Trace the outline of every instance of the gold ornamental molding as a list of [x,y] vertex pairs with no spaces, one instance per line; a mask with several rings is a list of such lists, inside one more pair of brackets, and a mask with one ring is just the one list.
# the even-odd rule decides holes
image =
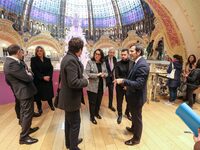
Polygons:
[[26,49],[27,48],[34,45],[40,45],[42,44],[50,46],[55,49],[58,53],[60,53],[64,50],[62,50],[63,48],[59,41],[58,41],[51,36],[49,32],[43,32],[38,35],[34,36],[29,39],[28,40],[26,45]]
[[23,41],[22,39],[18,32],[15,31],[12,26],[13,24],[14,23],[10,21],[5,19],[0,19],[0,39],[1,39],[8,42],[12,44],[17,44],[21,46],[22,48],[24,45]]
[[100,48],[108,47],[112,47],[116,49],[118,49],[118,44],[109,38],[108,36],[104,35],[102,36],[101,36],[99,40],[94,44],[93,49],[94,50]]
[[153,31],[153,33],[151,39],[155,38],[159,39],[161,35],[164,35],[165,41],[168,46],[167,53],[169,53],[171,55],[175,54],[179,54],[184,58],[182,59],[186,59],[187,55],[187,54],[184,41],[181,33],[173,17],[170,13],[165,7],[164,4],[163,6],[159,0],[146,0],[146,1],[149,5],[153,11],[158,21],[161,25],[158,30]]
[[122,42],[122,48],[130,48],[131,45],[137,43],[138,42],[144,46],[145,47],[146,46],[146,42],[141,38],[138,36],[134,30],[130,30],[128,33],[128,37]]

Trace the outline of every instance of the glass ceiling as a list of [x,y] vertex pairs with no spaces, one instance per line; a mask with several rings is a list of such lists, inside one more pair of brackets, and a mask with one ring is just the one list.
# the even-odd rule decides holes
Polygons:
[[[47,24],[55,24],[55,25],[59,23],[61,8],[65,7],[65,25],[68,27],[72,26],[74,18],[77,18],[79,25],[84,28],[88,27],[88,0],[66,0],[66,5],[64,5],[60,2],[64,0],[33,0],[33,4],[31,10],[31,19],[36,20],[43,22]],[[92,4],[92,9],[91,7],[93,18],[93,23],[95,28],[101,28],[114,27],[117,22],[113,5],[111,0],[89,0]],[[118,4],[119,11],[121,18],[122,25],[130,24],[141,20],[144,18],[144,14],[142,6],[140,0],[113,0]],[[21,16],[23,11],[23,5],[26,0],[0,0],[0,7],[4,8]]]

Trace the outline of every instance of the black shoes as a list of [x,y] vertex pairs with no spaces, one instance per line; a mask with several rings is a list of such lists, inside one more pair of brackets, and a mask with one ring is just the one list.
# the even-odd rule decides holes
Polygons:
[[84,139],[80,138],[78,140],[78,144],[80,144],[83,140]]
[[33,117],[38,117],[42,115],[39,113],[34,112]]
[[113,106],[109,106],[109,109],[114,112],[116,111],[114,107]]
[[54,111],[55,111],[55,107],[54,106],[50,106],[51,110]]
[[97,124],[97,121],[95,119],[96,116],[96,118],[101,119],[103,118],[98,114],[96,115],[95,116],[95,117],[91,117],[90,116],[90,120],[93,124]]
[[133,129],[129,127],[126,127],[126,130],[129,132],[133,133]]
[[90,120],[93,124],[97,124],[97,120],[96,122],[95,118],[90,118]]
[[136,140],[133,138],[124,142],[126,143],[124,144],[131,146],[136,145],[140,143],[140,141]]
[[28,145],[38,142],[38,139],[33,138],[29,136],[28,136],[24,139],[20,139],[19,144],[27,144]]
[[38,127],[33,127],[35,128],[30,128],[29,130],[29,134],[31,134],[35,132],[40,128]]
[[95,118],[102,119],[102,117],[98,114],[94,116],[97,117]]
[[[80,137],[78,140],[78,145],[83,141],[82,137],[81,139]],[[71,148],[70,147],[70,145],[66,145],[67,149]]]
[[119,115],[117,119],[117,123],[120,124],[122,120],[122,115]]

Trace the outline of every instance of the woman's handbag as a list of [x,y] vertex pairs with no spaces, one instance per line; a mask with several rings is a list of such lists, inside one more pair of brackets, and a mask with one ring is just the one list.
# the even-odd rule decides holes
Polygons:
[[167,78],[172,79],[176,78],[175,77],[175,73],[176,69],[175,70],[174,66],[172,62],[172,71],[171,72],[167,74]]

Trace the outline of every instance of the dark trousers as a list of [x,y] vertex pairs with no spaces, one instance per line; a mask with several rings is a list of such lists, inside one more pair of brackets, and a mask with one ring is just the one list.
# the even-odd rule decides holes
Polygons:
[[[116,85],[116,92],[117,106],[118,116],[121,116],[122,114],[122,106],[124,97],[125,95],[126,102],[127,102],[126,91],[124,90],[122,86],[118,85]],[[128,105],[127,103],[125,112],[126,115],[129,114]]]
[[170,96],[169,101],[172,102],[176,100],[177,96],[177,87],[169,87],[169,92]]
[[20,100],[15,97],[15,110],[17,118],[18,119],[20,119]]
[[109,98],[109,102],[108,106],[111,107],[112,107],[113,99],[113,91],[114,85],[115,84],[112,83],[108,84],[108,90]]
[[195,102],[195,99],[194,99],[196,96],[195,97],[193,93],[195,89],[196,90],[198,88],[187,86],[186,93],[186,100],[190,103],[188,103],[191,108]]
[[162,60],[162,58],[163,52],[161,51],[158,52],[157,60]]
[[94,92],[87,91],[88,95],[89,103],[90,117],[93,118],[94,118],[94,116],[99,114],[100,107],[103,95],[103,91],[102,90],[98,90],[98,93],[94,93]]
[[138,141],[140,141],[142,133],[143,126],[142,119],[142,106],[139,107],[129,108],[130,111],[132,116],[132,126],[131,128],[133,129],[133,133],[134,137],[133,138]]
[[152,56],[153,54],[153,48],[152,50],[148,52],[147,57],[147,58]]
[[80,115],[80,110],[76,110],[78,111],[69,112],[65,111],[65,141],[66,147],[70,147],[70,150],[79,150],[78,145],[78,139],[80,128],[80,124],[81,120]]
[[[38,110],[42,110],[42,101],[40,100],[35,100],[35,101],[37,105]],[[48,100],[47,101],[49,106],[52,107],[53,106],[52,99]]]
[[29,134],[30,126],[31,128],[32,119],[34,111],[34,103],[33,98],[29,98],[29,99],[20,100],[20,119],[22,130],[20,134],[20,140],[22,140],[26,138]]

